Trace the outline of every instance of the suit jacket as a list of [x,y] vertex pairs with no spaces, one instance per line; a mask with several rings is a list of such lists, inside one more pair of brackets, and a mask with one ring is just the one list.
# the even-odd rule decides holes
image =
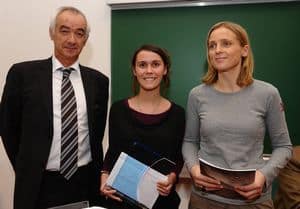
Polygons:
[[[2,140],[6,151],[16,175],[15,183],[14,206],[15,209],[33,209],[38,197],[42,176],[46,166],[52,141],[53,131],[53,113],[52,90],[52,59],[31,61],[15,64],[9,70],[1,101],[0,118]],[[107,77],[98,71],[80,65],[80,69],[86,100],[88,118],[89,134],[92,158],[92,168],[95,172],[91,179],[93,179],[95,187],[95,192],[99,192],[99,173],[102,167],[103,157],[102,142],[106,121],[107,112],[108,90],[109,81]]]

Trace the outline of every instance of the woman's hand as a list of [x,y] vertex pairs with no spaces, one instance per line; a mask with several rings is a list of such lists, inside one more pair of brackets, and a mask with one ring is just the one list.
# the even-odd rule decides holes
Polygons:
[[176,181],[176,174],[173,172],[172,172],[166,177],[168,177],[167,181],[162,181],[157,183],[157,189],[160,195],[164,196],[168,196],[170,193],[172,188]]
[[109,175],[109,173],[103,172],[105,173],[101,173],[101,184],[100,189],[101,195],[105,196],[106,199],[109,198],[116,200],[121,202],[122,200],[121,198],[116,195],[116,193],[117,191],[106,185],[107,180]]
[[260,196],[263,190],[265,183],[266,180],[264,175],[259,171],[257,170],[255,175],[255,179],[253,183],[248,185],[242,186],[237,186],[235,187],[235,191],[236,191],[244,197],[249,200],[254,200]]
[[190,173],[196,187],[198,187],[203,190],[210,191],[219,190],[223,188],[223,187],[221,184],[221,182],[213,178],[206,176],[202,174],[201,174],[200,170],[200,166],[199,165],[195,165],[191,168]]

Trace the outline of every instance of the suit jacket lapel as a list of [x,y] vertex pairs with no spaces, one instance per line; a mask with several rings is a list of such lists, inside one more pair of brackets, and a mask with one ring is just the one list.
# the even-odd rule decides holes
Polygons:
[[53,108],[52,81],[53,80],[52,75],[52,58],[48,58],[50,59],[45,60],[45,64],[42,64],[41,67],[40,79],[39,79],[41,90],[43,94],[42,98],[44,107],[47,112],[47,114],[49,117],[51,127],[53,127]]
[[80,64],[80,70],[83,84],[85,96],[86,98],[87,112],[88,116],[88,120],[89,130],[91,127],[91,119],[92,117],[91,112],[93,112],[89,110],[91,110],[94,98],[93,99],[94,94],[92,93],[93,91],[93,83],[92,85],[93,79],[89,79],[90,74],[89,74],[87,70],[84,70],[84,66],[83,68]]

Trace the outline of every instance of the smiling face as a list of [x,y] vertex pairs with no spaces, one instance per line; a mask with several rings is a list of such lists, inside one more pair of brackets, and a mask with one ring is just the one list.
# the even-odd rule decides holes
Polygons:
[[81,15],[68,10],[61,12],[56,18],[56,22],[55,27],[52,31],[50,28],[50,36],[54,43],[54,53],[56,58],[66,67],[72,65],[78,58],[86,42],[88,37],[87,32],[87,23],[85,18]]
[[167,74],[167,70],[165,65],[162,59],[158,54],[151,51],[142,50],[137,54],[135,63],[133,71],[134,76],[136,76],[136,78],[140,86],[140,90],[147,91],[160,90],[160,85],[163,78],[163,76]]
[[220,27],[211,32],[208,41],[208,55],[209,61],[212,66],[218,73],[232,71],[230,70],[234,70],[241,71],[242,58],[248,56],[248,45],[242,46],[240,42],[232,31],[224,27]]

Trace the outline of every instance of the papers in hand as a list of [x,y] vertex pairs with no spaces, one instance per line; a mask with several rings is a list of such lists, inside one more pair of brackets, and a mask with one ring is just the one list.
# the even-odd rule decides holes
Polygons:
[[107,185],[118,191],[119,194],[124,198],[135,204],[148,208],[152,208],[155,202],[159,195],[156,185],[157,181],[166,181],[167,177],[159,172],[135,159],[126,154],[127,153],[122,152],[119,157],[112,170],[109,176],[107,181]]
[[244,199],[244,197],[242,196],[234,190],[234,187],[240,185],[246,185],[251,184],[254,180],[255,178],[255,174],[256,170],[254,169],[241,169],[237,170],[233,169],[228,169],[220,167],[208,162],[203,159],[199,158],[200,164],[200,170],[202,174],[211,177],[220,181],[223,186],[223,189],[209,192],[228,198],[235,199]]

